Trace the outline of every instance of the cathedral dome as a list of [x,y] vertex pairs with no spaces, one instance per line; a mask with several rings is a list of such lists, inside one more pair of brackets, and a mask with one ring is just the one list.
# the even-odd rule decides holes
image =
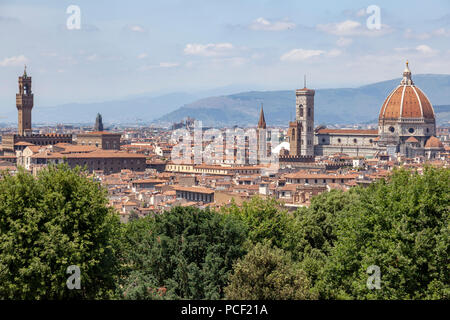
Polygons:
[[395,89],[391,93],[384,102],[379,115],[379,119],[390,119],[388,120],[405,118],[418,119],[427,119],[434,120],[435,118],[433,107],[429,100],[426,96],[419,88],[415,86],[411,78],[411,72],[407,61],[406,68],[403,73],[403,78],[399,86]]
[[433,136],[431,136],[427,141],[425,145],[425,148],[444,148],[443,144],[442,143],[437,137]]

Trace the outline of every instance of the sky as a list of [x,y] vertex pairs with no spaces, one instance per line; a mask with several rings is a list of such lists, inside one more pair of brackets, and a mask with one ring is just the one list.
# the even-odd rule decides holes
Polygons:
[[[329,88],[352,87],[400,77],[408,58],[413,73],[450,74],[450,0],[440,0],[303,1],[297,0],[151,0],[58,0],[22,1],[0,0],[0,115],[5,108],[15,104],[18,76],[22,74],[26,63],[28,75],[33,77],[35,104],[46,106],[75,102],[107,101],[142,94],[158,95],[173,92],[192,93],[224,87],[246,90],[284,90],[302,87],[305,74],[310,88]],[[73,11],[67,12],[69,5],[77,5],[80,11],[78,29],[73,29]],[[367,10],[371,5],[379,9],[379,16],[372,10]]]

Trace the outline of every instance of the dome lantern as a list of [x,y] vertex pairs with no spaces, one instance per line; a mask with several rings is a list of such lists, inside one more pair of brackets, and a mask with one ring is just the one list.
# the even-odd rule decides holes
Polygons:
[[411,76],[412,74],[410,69],[409,68],[409,61],[406,61],[406,67],[403,73],[403,78],[401,82],[401,85],[414,85],[414,81],[413,83]]

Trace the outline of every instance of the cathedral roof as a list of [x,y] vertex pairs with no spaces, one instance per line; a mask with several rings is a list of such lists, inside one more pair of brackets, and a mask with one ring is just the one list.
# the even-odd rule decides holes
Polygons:
[[410,137],[406,140],[407,144],[408,142],[415,143],[419,143],[419,142],[416,138],[411,136],[412,137]]
[[407,66],[403,73],[403,78],[399,86],[395,89],[391,93],[384,102],[380,111],[379,120],[386,119],[414,118],[429,119],[435,120],[434,110],[431,103],[424,93],[416,86],[414,84],[411,77],[411,72],[409,69],[408,61]]

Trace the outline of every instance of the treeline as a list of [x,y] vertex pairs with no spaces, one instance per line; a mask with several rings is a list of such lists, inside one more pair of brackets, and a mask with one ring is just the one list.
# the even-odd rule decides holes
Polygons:
[[[332,191],[314,197],[309,208],[302,208],[290,213],[274,200],[253,199],[240,207],[233,205],[218,212],[187,207],[176,207],[160,215],[146,217],[121,224],[114,210],[108,207],[106,190],[79,169],[71,169],[63,165],[42,170],[36,178],[22,171],[13,177],[5,173],[0,180],[0,299],[307,299],[448,299],[450,295],[449,244],[450,170],[427,167],[422,174],[402,169],[395,170],[388,182],[383,180],[364,188],[355,187],[346,192]],[[68,289],[66,282],[71,275],[66,272],[69,265],[79,266],[81,289]],[[379,289],[367,287],[368,279],[374,275],[367,272],[372,265],[379,268]]]

